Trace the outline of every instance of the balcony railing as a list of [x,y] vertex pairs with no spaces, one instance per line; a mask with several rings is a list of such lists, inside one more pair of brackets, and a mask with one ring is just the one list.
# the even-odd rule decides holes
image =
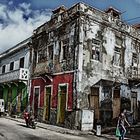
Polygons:
[[9,82],[10,81],[23,80],[27,81],[29,78],[29,70],[28,69],[20,68],[21,69],[11,71],[11,72],[0,74],[0,83]]
[[131,67],[127,69],[127,75],[129,79],[140,79],[140,69],[138,68]]

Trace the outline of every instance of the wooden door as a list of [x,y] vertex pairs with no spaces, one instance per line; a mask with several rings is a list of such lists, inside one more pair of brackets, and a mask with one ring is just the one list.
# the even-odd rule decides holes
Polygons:
[[99,88],[97,87],[91,87],[91,91],[90,100],[90,108],[93,109],[94,109],[94,116],[97,121],[99,118]]
[[51,95],[52,87],[50,86],[51,87],[46,87],[46,89],[44,101],[44,107],[45,111],[44,109],[45,115],[45,120],[47,120],[48,121],[50,117],[50,107],[51,99]]
[[113,118],[115,118],[119,116],[120,110],[120,104],[121,106],[120,101],[120,89],[115,89],[113,92]]
[[59,86],[58,100],[57,115],[57,123],[59,123],[63,124],[65,120],[65,116],[66,102],[67,89],[67,85],[63,85],[65,86]]
[[131,95],[131,110],[133,113],[134,120],[137,120],[137,92],[132,92]]

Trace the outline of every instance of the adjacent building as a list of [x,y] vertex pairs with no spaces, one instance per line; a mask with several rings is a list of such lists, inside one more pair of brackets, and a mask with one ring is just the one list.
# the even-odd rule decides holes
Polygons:
[[3,98],[5,102],[5,111],[6,109],[9,113],[10,114],[21,113],[26,107],[28,103],[29,87],[29,80],[30,72],[29,72],[31,67],[30,66],[30,54],[31,38],[30,38],[28,39],[27,39],[13,47],[0,54],[0,94],[1,98]]

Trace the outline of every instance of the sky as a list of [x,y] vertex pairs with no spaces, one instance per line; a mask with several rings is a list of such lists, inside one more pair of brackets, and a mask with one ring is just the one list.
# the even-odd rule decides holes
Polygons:
[[110,6],[112,6],[122,12],[122,20],[126,22],[128,24],[133,24],[140,23],[140,0],[82,0],[84,1],[76,0],[0,0],[0,53],[14,46],[32,35],[34,29],[35,29],[42,24],[46,22],[50,19],[51,13],[52,15],[51,11],[62,5],[63,5],[68,8],[69,8],[73,5],[79,2],[83,2],[87,4],[97,8],[101,10],[105,10],[106,9]]

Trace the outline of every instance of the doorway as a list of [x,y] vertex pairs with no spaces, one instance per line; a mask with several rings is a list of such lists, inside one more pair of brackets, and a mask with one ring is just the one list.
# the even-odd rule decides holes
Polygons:
[[38,115],[39,100],[40,88],[40,87],[34,87],[34,114],[36,118]]
[[137,92],[131,92],[131,112],[133,112],[133,117],[134,121],[136,121],[138,117],[137,116],[138,112],[137,111]]
[[58,99],[57,114],[57,123],[63,124],[65,120],[65,111],[67,107],[67,99],[68,85],[66,84],[59,84]]
[[120,98],[120,89],[114,89],[113,96],[113,118],[117,118],[119,116],[120,110],[120,105],[121,107],[120,101],[121,103]]
[[99,120],[100,119],[99,116],[99,87],[91,87],[90,101],[90,108],[92,109],[93,107],[94,110],[94,112],[95,116],[94,114],[95,120]]
[[49,121],[50,115],[50,108],[51,100],[52,86],[48,86],[44,89],[46,90],[45,94],[44,103],[44,120]]

